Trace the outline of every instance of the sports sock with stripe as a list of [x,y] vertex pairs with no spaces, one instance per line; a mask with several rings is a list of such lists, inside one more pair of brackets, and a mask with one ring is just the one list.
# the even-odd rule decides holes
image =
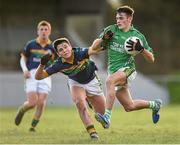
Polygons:
[[32,128],[35,128],[37,125],[39,121],[40,120],[34,119],[33,119],[31,123]]
[[90,125],[86,127],[86,129],[90,136],[92,135],[90,134],[97,133],[95,128],[94,125]]
[[105,112],[104,116],[109,120],[111,119],[112,109],[106,109]]
[[149,101],[149,107],[150,109],[154,109],[156,106],[156,105],[155,101]]

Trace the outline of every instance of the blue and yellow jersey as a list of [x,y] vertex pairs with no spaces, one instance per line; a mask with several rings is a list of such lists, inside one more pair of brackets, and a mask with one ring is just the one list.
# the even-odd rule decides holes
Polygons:
[[54,74],[55,73],[60,72],[66,75],[71,79],[76,81],[82,84],[85,84],[89,82],[93,79],[94,79],[95,75],[95,70],[97,70],[97,68],[94,62],[89,59],[88,50],[87,48],[73,48],[72,51],[72,56],[73,54],[72,60],[71,62],[67,62],[61,57],[60,57],[55,61],[53,65],[46,69],[46,72],[50,75]]
[[[32,40],[28,42],[27,43],[25,47],[24,46],[23,54],[27,59],[26,63],[28,70],[36,69],[38,66],[40,62],[42,56],[48,53],[50,53],[54,54],[54,49],[52,45],[51,46],[51,42],[49,39],[45,44],[41,44],[39,40],[39,38],[37,38]],[[51,62],[49,62],[47,66],[51,64],[49,63],[53,63]]]

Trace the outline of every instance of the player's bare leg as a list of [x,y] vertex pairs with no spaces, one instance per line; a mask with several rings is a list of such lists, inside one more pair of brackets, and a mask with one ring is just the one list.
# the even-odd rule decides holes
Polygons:
[[124,108],[126,112],[135,111],[133,110],[138,110],[146,108],[149,108],[149,101],[141,100],[132,100],[131,95],[128,88],[126,87],[122,87],[121,89],[117,91],[116,96],[117,98]]
[[37,103],[38,97],[36,92],[31,92],[27,93],[27,101],[24,102],[24,103],[19,109],[16,115],[15,120],[15,124],[18,126],[21,122],[25,112],[35,107]]
[[126,76],[124,72],[120,71],[117,72],[109,76],[106,81],[107,95],[106,103],[106,107],[105,114],[103,115],[99,113],[96,113],[95,116],[96,120],[100,122],[104,128],[109,128],[110,124],[110,120],[112,112],[113,105],[115,100],[116,95],[115,86],[119,84],[120,85],[124,85],[126,82]]
[[28,130],[32,131],[35,131],[35,128],[39,122],[41,116],[44,110],[48,94],[46,93],[38,93],[38,99],[36,107],[36,109],[33,119],[31,123],[31,128]]
[[89,102],[92,104],[94,111],[99,113],[104,114],[105,112],[105,97],[103,96],[89,96],[91,97],[87,97]]
[[85,127],[91,138],[92,139],[98,139],[98,136],[95,128],[93,124],[89,114],[88,111],[87,105],[86,102],[86,93],[84,89],[80,87],[76,86],[73,86],[69,89],[71,89],[71,93],[73,98],[74,103],[75,103],[81,119]]
[[126,87],[122,87],[121,89],[117,91],[117,95],[116,93],[117,98],[120,102],[124,108],[126,112],[135,111],[135,110],[139,110],[143,109],[148,108],[152,109],[152,115],[153,123],[157,123],[158,122],[160,117],[159,114],[158,115],[162,102],[162,101],[158,99],[154,101],[138,100],[132,100],[131,95],[128,88]]

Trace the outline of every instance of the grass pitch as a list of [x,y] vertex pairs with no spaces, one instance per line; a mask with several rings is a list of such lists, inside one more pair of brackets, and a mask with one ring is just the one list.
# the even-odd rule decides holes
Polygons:
[[114,108],[112,116],[111,124],[110,128],[106,130],[97,122],[95,120],[92,111],[91,113],[94,123],[99,135],[100,139],[97,141],[91,141],[81,121],[75,108],[46,108],[40,122],[37,127],[37,132],[29,132],[28,129],[29,129],[33,114],[33,110],[26,113],[21,124],[18,127],[14,125],[14,118],[16,114],[17,109],[0,109],[0,143],[3,144],[91,144],[89,143],[96,144],[155,144],[176,144],[180,143],[180,105],[174,106],[166,106],[161,109],[161,118],[158,124],[154,125],[151,119],[151,110],[144,110],[127,113],[121,108]]

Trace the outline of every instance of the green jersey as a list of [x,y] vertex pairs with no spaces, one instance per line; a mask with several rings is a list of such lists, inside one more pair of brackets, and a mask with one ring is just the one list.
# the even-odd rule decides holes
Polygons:
[[133,56],[129,54],[126,53],[124,46],[125,41],[130,37],[135,36],[139,38],[142,42],[143,47],[148,50],[148,51],[153,52],[152,48],[150,48],[143,34],[141,33],[136,29],[132,26],[131,27],[128,32],[124,32],[120,29],[118,27],[116,24],[106,27],[100,35],[99,38],[102,38],[105,32],[109,30],[111,30],[114,34],[111,40],[105,40],[103,43],[103,47],[108,50],[108,70],[109,74],[112,74],[122,68],[130,68],[135,70],[135,61]]

